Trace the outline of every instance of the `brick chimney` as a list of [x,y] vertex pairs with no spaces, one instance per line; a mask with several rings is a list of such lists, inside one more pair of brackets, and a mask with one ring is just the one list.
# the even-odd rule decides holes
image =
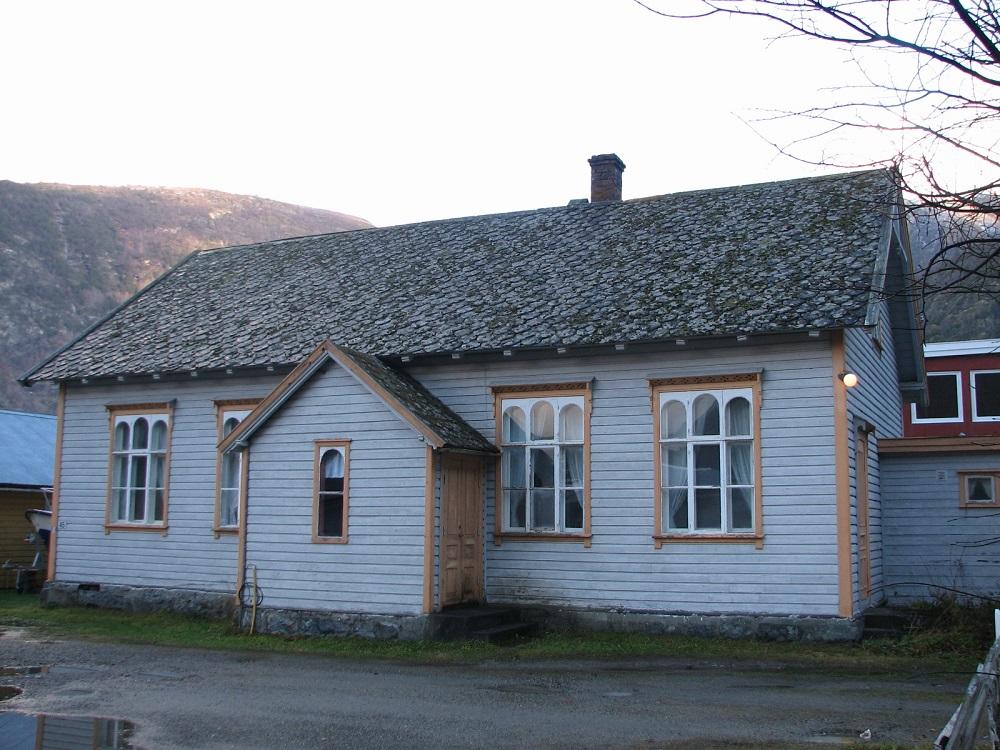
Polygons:
[[625,168],[625,163],[614,153],[593,155],[588,161],[591,166],[591,203],[596,202],[622,201],[622,174]]

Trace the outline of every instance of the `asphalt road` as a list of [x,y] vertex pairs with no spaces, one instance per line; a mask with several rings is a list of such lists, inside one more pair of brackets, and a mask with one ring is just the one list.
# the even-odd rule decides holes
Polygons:
[[774,664],[727,664],[693,660],[493,662],[456,666],[435,666],[283,655],[254,654],[43,640],[26,630],[0,631],[0,666],[52,665],[43,673],[0,676],[0,685],[20,686],[24,693],[0,704],[0,710],[125,718],[137,724],[132,743],[147,750],[163,748],[403,748],[411,750],[426,748],[671,748],[746,747],[778,741],[807,747],[842,744],[870,728],[873,743],[931,742],[961,699],[966,680],[962,675],[890,676],[848,676]]

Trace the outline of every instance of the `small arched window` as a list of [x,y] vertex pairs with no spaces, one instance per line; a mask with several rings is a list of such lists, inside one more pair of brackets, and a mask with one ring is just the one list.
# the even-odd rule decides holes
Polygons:
[[503,436],[504,442],[511,443],[521,443],[526,442],[527,435],[525,415],[523,410],[516,406],[508,407],[504,412],[503,421]]
[[582,408],[576,404],[572,403],[563,406],[560,412],[560,442],[582,442],[584,439],[584,418]]
[[318,462],[318,475],[316,479],[316,493],[314,511],[314,541],[337,542],[345,542],[347,538],[348,498],[348,472],[349,444],[345,441],[318,441],[316,447]]
[[726,409],[726,432],[727,436],[750,436],[751,432],[751,418],[750,403],[746,398],[740,397],[732,398],[727,404]]
[[672,400],[663,405],[661,412],[661,439],[666,440],[687,439],[687,426],[686,422],[687,412],[685,405],[680,401]]
[[693,423],[692,435],[699,436],[720,435],[719,403],[715,396],[708,394],[701,394],[695,400],[693,406]]
[[531,410],[531,438],[533,441],[538,440],[550,440],[554,439],[555,429],[555,413],[553,407],[548,401],[540,400],[534,404]]
[[[239,522],[240,502],[242,493],[244,452],[240,450],[232,450],[220,455],[219,460],[218,485],[216,515],[216,532],[233,532],[238,528]],[[227,436],[231,434],[250,413],[252,409],[258,402],[252,399],[245,401],[231,401],[218,404],[218,430],[217,441],[221,443]]]

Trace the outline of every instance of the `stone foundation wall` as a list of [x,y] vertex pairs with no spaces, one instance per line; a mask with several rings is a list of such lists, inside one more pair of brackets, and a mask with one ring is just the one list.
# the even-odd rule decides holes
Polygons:
[[853,620],[835,617],[784,616],[766,615],[714,615],[617,612],[533,606],[522,607],[523,621],[537,622],[544,630],[565,631],[575,630],[649,634],[654,635],[683,635],[725,638],[752,638],[777,641],[833,642],[860,640],[863,628],[861,618]]
[[[254,632],[284,635],[325,635],[354,636],[379,639],[418,640],[427,638],[429,634],[428,617],[421,615],[387,615],[270,608],[259,608],[254,619]],[[245,633],[249,630],[253,614],[251,608],[243,608],[240,617],[240,626]]]
[[[169,611],[210,618],[238,620],[242,630],[248,630],[253,617],[255,632],[283,635],[337,635],[384,639],[417,640],[431,637],[433,615],[385,615],[260,607],[254,616],[250,607],[238,608],[232,594],[181,589],[50,582],[43,587],[41,598],[45,606],[90,606],[137,612]],[[516,607],[523,622],[536,622],[543,630],[560,631],[580,630],[665,635],[672,634],[727,638],[756,638],[764,640],[824,642],[860,640],[863,621],[833,617],[670,614],[590,610],[534,606]]]
[[184,589],[98,584],[84,584],[50,581],[44,585],[41,594],[42,604],[46,606],[86,606],[146,613],[168,611],[189,615],[218,619],[233,618],[235,609],[235,598],[233,594]]

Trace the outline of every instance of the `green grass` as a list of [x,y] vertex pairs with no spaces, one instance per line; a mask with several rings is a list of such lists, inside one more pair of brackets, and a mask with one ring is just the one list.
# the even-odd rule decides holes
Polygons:
[[237,634],[228,622],[195,618],[168,613],[145,614],[77,607],[42,608],[35,596],[0,592],[0,628],[33,627],[52,637],[66,637],[124,643],[261,652],[312,654],[358,659],[381,659],[434,664],[465,663],[485,660],[656,659],[773,662],[792,668],[860,673],[895,672],[970,672],[985,652],[970,648],[963,652],[927,653],[904,641],[878,641],[859,644],[815,644],[608,633],[553,633],[508,647],[472,642],[443,643],[378,640],[326,636],[309,638]]

